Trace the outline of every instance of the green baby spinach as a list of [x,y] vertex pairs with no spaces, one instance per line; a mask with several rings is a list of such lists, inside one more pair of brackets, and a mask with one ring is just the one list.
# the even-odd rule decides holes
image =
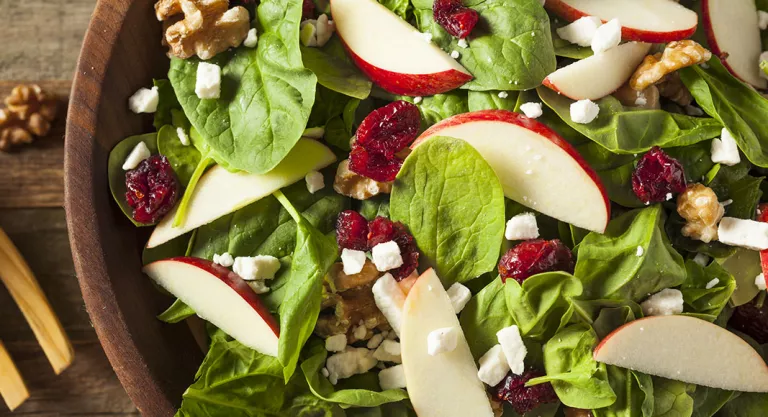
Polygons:
[[181,106],[178,101],[172,85],[169,80],[165,79],[153,80],[153,86],[158,88],[159,99],[157,108],[154,114],[154,127],[159,130],[166,125],[173,124],[172,110],[180,110]]
[[696,389],[696,386],[682,382],[658,377],[653,377],[653,384],[654,406],[653,417],[690,417],[693,412],[693,407],[694,401],[690,394]]
[[378,0],[378,2],[386,7],[396,14],[404,20],[408,21],[410,17],[412,7],[409,0]]
[[701,386],[697,386],[695,391],[691,395],[693,399],[693,411],[691,415],[693,417],[712,417],[727,403],[740,395],[740,393],[733,391],[729,391]]
[[404,223],[413,235],[424,259],[423,266],[434,267],[444,284],[448,286],[455,282],[466,282],[494,269],[498,258],[503,238],[505,205],[501,184],[493,170],[477,151],[463,140],[445,137],[435,137],[418,146],[407,158],[395,180],[391,195],[390,212],[392,219]]
[[157,154],[158,150],[157,132],[143,135],[132,136],[120,141],[110,152],[108,159],[108,179],[111,193],[115,201],[125,215],[135,226],[140,227],[149,226],[152,224],[145,224],[137,222],[133,218],[133,209],[128,205],[125,197],[127,190],[125,182],[125,171],[122,167],[126,159],[133,149],[141,142],[145,144],[152,154]]
[[508,92],[504,98],[499,96],[499,91],[468,91],[468,111],[493,110],[502,110],[515,111],[518,96],[517,92]]
[[[205,141],[195,128],[191,127],[189,131],[189,138],[194,148],[198,151],[199,157],[196,164],[189,174],[185,191],[179,203],[173,222],[174,227],[180,226],[183,223],[186,216],[187,209],[196,188],[197,183],[206,170],[215,163],[216,158],[215,153]],[[182,151],[185,156],[182,160],[181,155],[177,156],[173,155],[176,162],[183,163],[185,173],[192,169],[191,161],[194,156],[198,156],[191,149]]]
[[[711,262],[707,267],[703,267],[690,259],[685,264],[687,275],[686,279],[680,288],[685,302],[684,311],[711,322],[715,321],[727,304],[736,288],[736,282],[734,277],[716,262]],[[708,284],[717,278],[717,282],[711,288],[707,288]]]
[[178,323],[196,314],[194,310],[183,302],[181,300],[177,299],[172,305],[157,317],[161,321],[172,324]]
[[300,138],[305,128],[314,101],[317,78],[312,72],[304,68],[299,43],[299,28],[303,3],[299,0],[265,0],[258,5],[256,23],[260,35],[257,48],[239,48],[220,54],[209,61],[221,67],[221,95],[219,99],[199,99],[195,92],[198,59],[172,59],[169,77],[178,98],[188,118],[215,154],[217,163],[225,162],[231,168],[259,174],[267,172],[276,166],[288,153]]
[[618,367],[609,365],[607,368],[610,385],[617,396],[616,402],[609,406],[593,410],[592,411],[594,417],[653,417],[654,405],[653,381],[651,377],[641,373]]
[[613,219],[609,224],[604,234],[590,233],[581,243],[578,248],[575,274],[584,284],[584,299],[627,299],[638,302],[651,294],[666,288],[679,286],[685,280],[686,274],[682,257],[671,245],[664,230],[666,214],[660,205],[654,205],[646,208],[633,210]]
[[325,275],[338,256],[338,250],[335,240],[326,236],[306,220],[296,209],[282,192],[278,191],[273,195],[287,211],[296,223],[296,245],[286,286],[285,295],[279,310],[280,322],[280,334],[278,350],[278,358],[283,367],[283,375],[287,383],[297,367],[300,352],[314,329],[321,308],[322,288]]
[[768,407],[768,394],[762,393],[742,393],[736,398],[730,401],[723,406],[717,414],[718,416],[727,417],[760,417],[764,416]]
[[496,335],[498,331],[515,323],[507,308],[503,283],[500,278],[495,278],[474,296],[465,307],[460,316],[460,323],[473,356],[478,359],[492,347],[498,343]]
[[301,46],[300,49],[304,66],[315,74],[319,84],[329,89],[350,97],[356,98],[361,100],[367,98],[370,93],[372,85],[371,81],[366,77],[352,64],[343,59],[334,56],[325,52],[319,48]]
[[347,417],[347,414],[339,405],[327,402],[311,394],[304,394],[293,399],[287,414],[293,417]]
[[177,128],[172,125],[165,125],[159,129],[158,134],[157,145],[159,153],[166,156],[182,186],[187,186],[190,182],[201,160],[201,154],[194,146],[182,144],[177,133]]

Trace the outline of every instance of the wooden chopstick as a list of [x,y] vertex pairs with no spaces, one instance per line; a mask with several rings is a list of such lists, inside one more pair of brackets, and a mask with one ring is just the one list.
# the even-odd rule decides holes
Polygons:
[[0,342],[0,397],[2,397],[9,409],[12,411],[20,405],[29,397],[29,393],[25,384],[19,372],[1,341]]
[[0,227],[0,278],[25,317],[53,368],[55,373],[59,374],[70,365],[74,357],[72,345],[28,265],[4,231]]

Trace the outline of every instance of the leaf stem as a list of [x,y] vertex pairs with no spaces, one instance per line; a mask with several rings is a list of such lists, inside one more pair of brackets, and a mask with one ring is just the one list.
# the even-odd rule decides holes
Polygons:
[[172,225],[173,227],[177,227],[181,226],[185,219],[188,206],[197,184],[200,178],[208,166],[212,161],[212,157],[206,156],[201,159],[191,177],[175,215]]

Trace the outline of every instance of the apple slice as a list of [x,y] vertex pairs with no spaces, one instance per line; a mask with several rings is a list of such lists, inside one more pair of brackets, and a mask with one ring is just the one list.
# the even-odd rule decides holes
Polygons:
[[155,228],[147,244],[147,248],[153,248],[259,200],[284,187],[303,179],[308,172],[326,167],[336,160],[334,153],[329,148],[317,141],[309,139],[301,139],[279,165],[266,174],[253,174],[242,172],[233,173],[218,165],[210,169],[201,177],[189,202],[188,211],[183,223],[177,227],[172,226],[177,208],[168,213]]
[[762,51],[760,30],[758,24],[758,17],[755,1],[712,0],[702,0],[703,23],[709,45],[714,55],[721,56],[728,56],[722,62],[731,73],[738,78],[758,88],[768,88],[768,81],[760,76],[759,57]]
[[150,263],[142,270],[161,286],[193,309],[197,315],[213,324],[244,345],[266,355],[278,356],[278,323],[258,296],[241,277],[228,269],[207,260],[190,257],[177,257]]
[[760,355],[744,340],[723,328],[704,320],[687,316],[674,315],[670,316],[653,316],[631,322],[619,328],[604,338],[594,351],[594,357],[596,361],[670,379],[714,388],[747,392],[768,392],[768,368]]
[[[404,305],[401,333],[401,352],[409,396],[418,417],[490,417],[494,415],[483,384],[477,377],[478,370],[451,302],[439,278],[433,269],[429,269],[420,276],[409,292]],[[432,356],[428,353],[427,344],[428,335],[434,330],[454,327],[459,329],[457,349]]]
[[426,40],[422,33],[375,0],[331,0],[331,11],[337,32],[355,64],[375,83],[390,93],[413,96],[426,96],[450,91],[464,84],[474,77],[456,61],[434,44]]
[[[643,60],[652,45],[645,43],[629,42],[610,49],[603,53],[594,55],[559,69],[545,78],[543,85],[574,100],[581,100],[585,99],[596,100],[604,97],[616,91],[629,80],[633,73]],[[600,73],[599,77],[594,76]]]
[[695,33],[698,22],[697,13],[669,0],[546,0],[545,7],[550,11],[569,21],[574,21],[585,16],[595,16],[606,22],[615,18],[622,24],[622,39],[654,43],[664,43],[687,38]]
[[506,197],[549,216],[585,229],[602,233],[607,225],[610,215],[610,203],[604,187],[598,176],[574,148],[546,125],[517,113],[501,110],[485,110],[456,115],[433,126],[423,133],[413,144],[414,148],[430,138],[437,136],[448,136],[465,140],[479,152],[495,171],[502,185]]
[[[760,256],[760,260],[762,272],[766,282],[766,286],[768,287],[768,250],[763,250],[759,252]],[[758,210],[757,221],[764,222],[768,222],[768,203],[763,203],[758,206]]]

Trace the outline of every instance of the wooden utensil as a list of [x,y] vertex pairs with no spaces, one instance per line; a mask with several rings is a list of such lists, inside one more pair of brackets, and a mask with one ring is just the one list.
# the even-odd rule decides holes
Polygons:
[[0,342],[0,395],[4,400],[9,409],[12,411],[24,402],[30,396],[19,372],[1,341]]

